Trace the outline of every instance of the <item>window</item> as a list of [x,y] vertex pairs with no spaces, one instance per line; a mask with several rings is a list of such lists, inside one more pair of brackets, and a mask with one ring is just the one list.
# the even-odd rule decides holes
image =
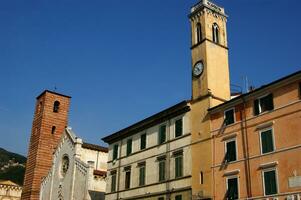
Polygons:
[[114,172],[111,172],[111,192],[115,192],[116,190],[116,171],[112,171]]
[[166,166],[165,168],[166,163],[165,159],[163,159],[159,161],[159,182],[164,181],[165,181],[165,170]]
[[204,182],[204,178],[202,170],[200,173],[200,184],[203,184]]
[[183,154],[178,154],[180,155],[175,155],[175,178],[182,177],[183,175]]
[[140,142],[140,150],[142,150],[146,148],[146,133],[145,133],[141,135]]
[[158,143],[161,144],[165,142],[166,140],[166,125],[161,125],[159,128],[159,139]]
[[176,195],[175,198],[175,200],[182,200],[182,195]]
[[180,119],[176,120],[175,123],[175,137],[178,137],[182,135],[183,133],[183,121],[181,117]]
[[269,111],[274,109],[273,98],[273,94],[270,94],[255,100],[254,103],[254,115],[257,115],[266,111]]
[[202,38],[202,34],[201,25],[200,23],[197,23],[196,28],[196,42],[197,44],[201,42]]
[[229,162],[236,161],[237,157],[236,152],[236,140],[234,139],[235,140],[226,141],[226,148],[225,161]]
[[130,187],[131,177],[131,173],[130,169],[126,171],[125,174],[125,189],[129,189]]
[[145,185],[145,164],[142,164],[139,168],[139,186],[141,186]]
[[238,181],[237,177],[233,178],[228,178],[227,181],[227,191],[226,195],[227,199],[232,200],[237,199],[239,198],[238,191]]
[[54,134],[56,130],[56,127],[54,126],[52,126],[51,134]]
[[218,44],[219,42],[219,28],[217,24],[215,22],[212,27],[212,38],[213,42]]
[[55,101],[53,107],[53,112],[58,113],[59,109],[60,103],[59,101]]
[[126,153],[127,151],[127,156],[131,154],[132,152],[132,139],[128,139],[127,142],[127,150]]
[[264,189],[265,195],[268,195],[277,194],[277,187],[276,170],[274,169],[270,170],[268,170],[263,172],[264,185]]
[[261,144],[261,150],[262,154],[269,153],[269,152],[273,152],[274,150],[274,148],[273,133],[272,129],[267,129],[269,130],[265,130],[260,132]]
[[224,116],[225,124],[228,125],[233,124],[235,121],[234,113],[234,109],[232,108],[233,109],[226,110],[224,114]]
[[158,200],[164,200],[164,197],[159,197]]
[[118,144],[115,144],[113,147],[113,160],[116,160],[118,156]]

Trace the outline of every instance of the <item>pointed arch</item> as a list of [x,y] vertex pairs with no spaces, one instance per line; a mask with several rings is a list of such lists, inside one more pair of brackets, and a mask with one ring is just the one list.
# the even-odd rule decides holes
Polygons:
[[219,31],[219,27],[215,22],[212,26],[212,41],[215,43],[219,44],[219,38],[220,40],[219,36],[220,38],[219,34],[220,35]]

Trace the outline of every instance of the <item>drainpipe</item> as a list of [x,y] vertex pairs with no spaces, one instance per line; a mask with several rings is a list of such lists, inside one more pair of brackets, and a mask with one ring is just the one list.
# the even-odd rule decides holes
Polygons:
[[167,178],[166,186],[167,196],[167,200],[170,200],[170,195],[171,197],[170,190],[170,180],[169,182],[170,178],[170,128],[171,122],[169,118],[167,126],[168,127],[167,129],[167,133],[166,142],[167,140],[166,147],[166,165],[165,170],[168,169],[166,175],[167,175],[166,180]]
[[243,142],[243,146],[244,160],[246,181],[247,193],[247,198],[248,198],[252,197],[251,182],[250,166],[249,153],[249,147],[248,136],[247,125],[246,106],[246,102],[244,98],[242,98],[243,102],[243,112],[241,113],[242,117],[241,124],[241,129]]
[[117,180],[117,198],[115,199],[119,200],[119,193],[120,183],[121,169],[120,170],[121,162],[121,151],[122,145],[122,141],[121,139],[119,150],[119,157],[118,162],[117,175],[118,173]]

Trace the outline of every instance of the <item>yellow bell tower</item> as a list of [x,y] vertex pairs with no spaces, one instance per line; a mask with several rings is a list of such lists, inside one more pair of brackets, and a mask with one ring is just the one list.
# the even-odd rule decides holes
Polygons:
[[191,148],[193,164],[192,165],[192,199],[212,199],[213,189],[212,181],[214,177],[212,177],[212,144],[210,130],[210,119],[208,115],[208,109],[224,102],[230,99],[230,84],[229,77],[228,54],[228,50],[226,26],[227,17],[225,13],[224,9],[207,0],[202,0],[192,8],[189,17],[191,24],[191,35],[192,73],[192,89],[191,112],[191,133],[192,143]]

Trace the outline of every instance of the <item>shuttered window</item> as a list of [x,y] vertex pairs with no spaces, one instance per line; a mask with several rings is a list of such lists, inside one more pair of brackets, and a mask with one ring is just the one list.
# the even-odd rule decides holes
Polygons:
[[265,195],[268,195],[277,194],[277,187],[276,176],[276,172],[275,170],[271,170],[271,171],[262,172],[264,173],[264,183],[265,191]]
[[166,125],[161,125],[159,128],[159,139],[158,143],[161,144],[165,142],[166,140]]
[[254,115],[257,115],[266,111],[269,111],[274,109],[273,98],[273,94],[270,94],[266,96],[255,100],[254,103]]
[[143,166],[140,166],[139,171],[139,186],[141,186],[145,185],[145,165],[141,165]]
[[177,155],[175,158],[175,178],[182,177],[183,175],[183,155]]
[[227,162],[236,161],[237,157],[236,152],[236,141],[234,140],[230,141],[227,141],[226,144],[226,158],[225,158]]
[[131,171],[126,171],[125,176],[125,189],[129,189],[130,188],[131,178]]
[[267,153],[272,152],[274,151],[273,134],[272,129],[270,129],[268,130],[262,131],[261,134],[261,146],[262,154],[263,154]]
[[230,110],[225,111],[225,124],[228,125],[233,124],[235,122],[234,113],[234,109],[230,109]]
[[127,156],[131,154],[132,152],[132,139],[128,139],[127,142]]
[[147,139],[146,134],[142,134],[141,136],[140,145],[140,149],[142,150],[146,148],[146,137]]
[[112,172],[111,181],[111,192],[115,192],[116,190],[116,172],[114,172],[113,174]]
[[231,178],[227,179],[227,192],[226,196],[228,200],[234,200],[239,198],[238,191],[238,179],[236,178]]
[[113,147],[113,160],[117,159],[118,155],[118,146],[116,143]]
[[160,160],[159,163],[159,181],[164,181],[165,179],[165,167],[166,161],[164,160]]
[[175,121],[175,137],[178,137],[182,135],[183,133],[183,122],[182,118]]

